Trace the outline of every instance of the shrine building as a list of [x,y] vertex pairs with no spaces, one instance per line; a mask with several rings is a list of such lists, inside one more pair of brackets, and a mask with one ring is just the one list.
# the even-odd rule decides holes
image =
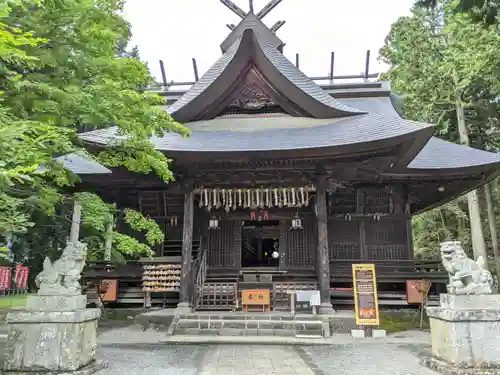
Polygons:
[[[166,81],[159,93],[166,98],[165,110],[192,132],[188,138],[171,132],[152,139],[153,145],[171,159],[175,182],[167,185],[157,178],[114,168],[107,177],[85,176],[82,185],[93,190],[107,201],[139,210],[157,221],[165,230],[166,238],[148,267],[154,268],[154,264],[175,263],[172,282],[144,282],[142,267],[121,276],[129,282],[136,280],[148,294],[159,292],[176,292],[179,303],[199,310],[239,308],[241,290],[257,287],[272,290],[272,305],[276,308],[287,290],[320,290],[322,312],[328,312],[342,304],[352,303],[352,263],[375,263],[380,294],[393,292],[409,278],[434,277],[437,284],[446,282],[446,274],[423,268],[425,264],[414,259],[411,221],[413,216],[448,202],[496,177],[500,171],[500,155],[444,141],[434,136],[434,125],[404,119],[400,101],[386,82],[364,80],[360,83],[348,83],[331,75],[329,83],[319,85],[283,55],[284,43],[276,33],[280,23],[270,28],[262,21],[269,8],[258,13],[233,10],[243,18],[238,25],[229,25],[230,34],[221,42],[221,57],[185,91],[172,89]],[[114,127],[79,134],[89,151],[97,152],[120,137]]]

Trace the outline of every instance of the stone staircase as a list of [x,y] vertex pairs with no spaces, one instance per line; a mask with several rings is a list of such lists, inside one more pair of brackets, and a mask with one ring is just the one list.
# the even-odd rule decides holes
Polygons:
[[289,316],[265,314],[234,313],[220,314],[205,314],[200,313],[185,315],[175,317],[168,331],[168,335],[224,336],[272,336],[287,337],[310,338],[317,339],[331,336],[329,323],[315,316]]

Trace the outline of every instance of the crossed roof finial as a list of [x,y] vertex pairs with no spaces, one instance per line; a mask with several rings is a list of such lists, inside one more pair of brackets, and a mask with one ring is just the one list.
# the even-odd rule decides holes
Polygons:
[[[278,5],[283,1],[281,0],[272,0],[265,6],[256,15],[259,19],[263,19],[267,15]],[[243,18],[248,14],[230,0],[220,0],[222,4],[223,4],[240,17]],[[254,5],[253,0],[249,0],[250,13],[254,13]]]

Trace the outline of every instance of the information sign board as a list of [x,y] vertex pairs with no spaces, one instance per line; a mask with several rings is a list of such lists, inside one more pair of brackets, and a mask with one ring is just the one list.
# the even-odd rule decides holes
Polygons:
[[378,302],[375,266],[374,264],[353,264],[352,267],[355,306],[356,324],[362,326],[376,326],[380,325]]

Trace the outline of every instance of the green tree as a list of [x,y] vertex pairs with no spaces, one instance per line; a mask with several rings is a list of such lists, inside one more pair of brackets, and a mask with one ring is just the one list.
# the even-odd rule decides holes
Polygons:
[[[380,53],[382,60],[391,66],[385,78],[390,80],[395,91],[404,95],[405,103],[405,116],[412,119],[437,123],[437,135],[445,139],[456,142],[468,140],[473,147],[497,150],[500,139],[498,135],[498,103],[494,98],[499,89],[500,55],[496,52],[500,46],[500,35],[497,23],[487,24],[474,18],[476,7],[471,12],[462,2],[438,0],[415,7],[411,16],[400,18],[393,26]],[[437,249],[439,241],[457,236],[467,244],[471,237],[468,231],[454,232],[451,227],[463,221],[463,204],[457,201],[439,209],[417,217],[414,222],[415,238],[425,238],[430,241],[427,246]],[[431,227],[435,227],[436,235],[433,240],[426,232]],[[422,242],[416,241],[417,251],[423,247]]]
[[[72,198],[68,199],[67,188],[78,182],[78,178],[63,168],[54,158],[69,152],[76,152],[89,157],[76,137],[78,132],[115,126],[124,138],[95,155],[97,160],[110,167],[123,167],[138,173],[155,174],[167,183],[173,179],[166,156],[155,149],[149,139],[169,131],[187,135],[189,131],[173,120],[163,107],[163,99],[144,90],[152,81],[148,67],[138,59],[137,49],[125,52],[130,36],[130,26],[120,14],[124,2],[113,0],[17,0],[0,5],[0,57],[4,63],[0,70],[0,86],[3,90],[0,113],[0,245],[14,235],[15,241],[13,248],[19,256],[30,258],[32,254],[43,254],[50,250],[55,251],[64,245],[65,235],[50,236],[47,228],[56,231],[65,231],[69,224],[68,213]],[[104,221],[110,222],[114,228],[118,212],[112,202],[104,202],[90,192],[77,195],[84,208],[84,227],[81,234],[90,245],[91,255],[102,256],[104,240],[107,236]],[[131,229],[145,232],[144,241],[140,242],[116,230],[112,232],[114,258],[151,253],[151,247],[161,241],[163,236],[158,226],[138,213],[131,211],[124,213],[125,222]]]

